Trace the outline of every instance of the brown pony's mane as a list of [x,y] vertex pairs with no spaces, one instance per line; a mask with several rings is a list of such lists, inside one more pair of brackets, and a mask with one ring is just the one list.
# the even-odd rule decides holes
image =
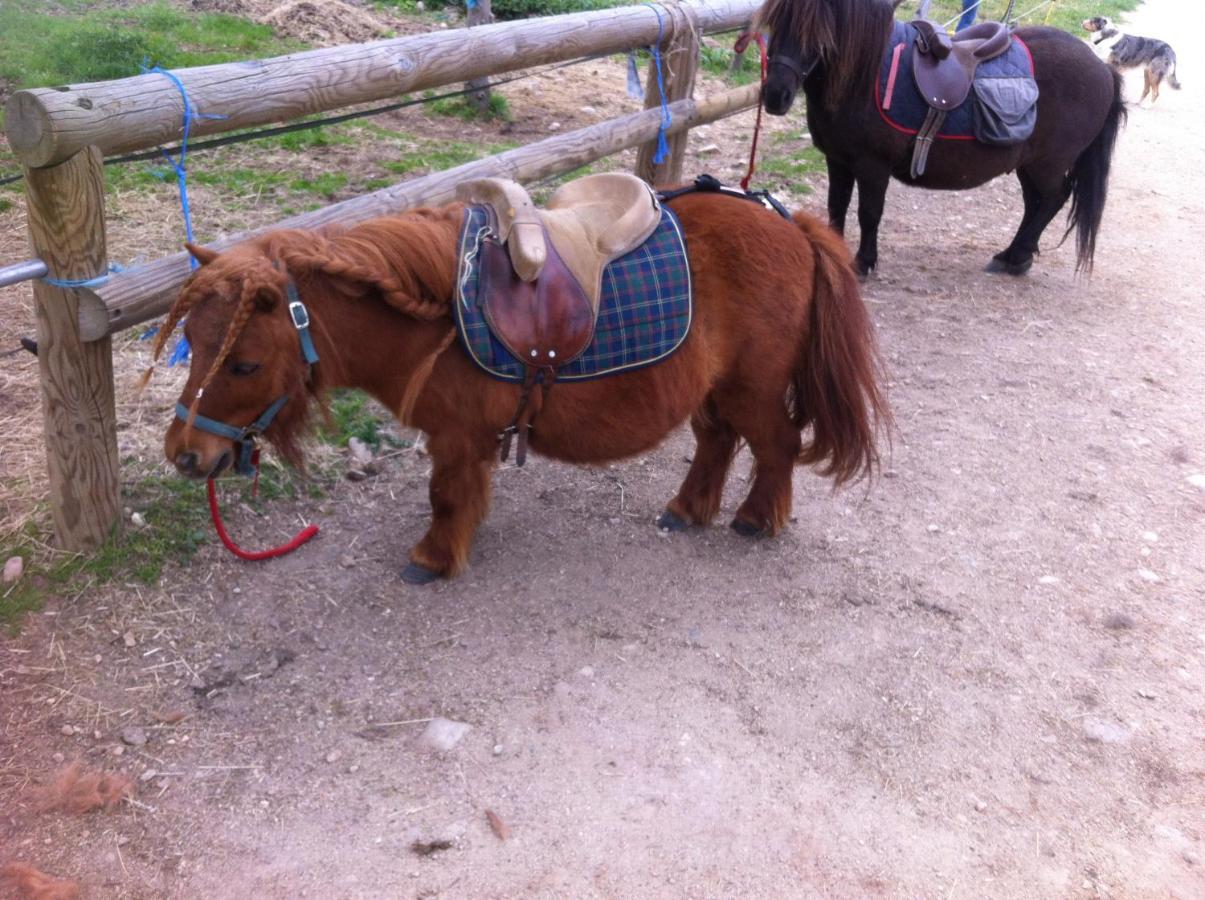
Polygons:
[[875,78],[895,7],[887,0],[768,0],[756,15],[755,28],[775,34],[793,36],[805,53],[817,56],[824,67],[824,104],[833,111],[849,96],[867,95]]
[[[218,373],[257,308],[284,307],[288,279],[306,276],[322,280],[322,286],[347,297],[374,297],[414,319],[427,321],[449,318],[448,334],[433,352],[419,362],[403,403],[403,414],[408,414],[440,354],[450,345],[456,333],[449,317],[455,278],[454,238],[462,207],[458,204],[436,209],[418,209],[399,216],[376,218],[347,229],[328,228],[318,231],[285,229],[268,232],[220,255],[193,246],[188,248],[203,264],[187,282],[160,327],[152,350],[152,365],[142,378],[146,383],[175,328],[201,300],[218,292],[238,296],[224,338],[189,407],[188,427],[192,427],[203,392]],[[295,463],[302,462],[297,436],[309,419],[303,412],[278,416],[279,428],[270,429],[269,437],[286,458]],[[305,385],[310,394],[320,394],[316,384]]]

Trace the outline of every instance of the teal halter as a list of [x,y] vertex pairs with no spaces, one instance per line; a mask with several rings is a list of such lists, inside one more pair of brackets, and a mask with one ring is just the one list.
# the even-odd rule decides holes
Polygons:
[[[241,475],[252,475],[255,471],[254,455],[256,450],[256,438],[265,432],[275,417],[288,401],[290,396],[286,393],[275,400],[254,422],[244,427],[234,426],[197,414],[193,421],[194,427],[233,441],[237,454],[234,470]],[[310,319],[308,311],[299,296],[295,286],[290,279],[286,288],[290,318],[298,333],[302,356],[308,370],[319,361],[310,330]],[[189,408],[178,401],[175,408],[176,417],[186,422],[189,418]]]

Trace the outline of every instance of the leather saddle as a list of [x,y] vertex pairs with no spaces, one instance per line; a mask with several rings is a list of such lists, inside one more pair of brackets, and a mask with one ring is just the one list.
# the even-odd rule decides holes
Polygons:
[[918,20],[911,23],[918,33],[913,46],[913,73],[918,90],[930,108],[925,120],[918,133],[913,155],[911,173],[914,178],[924,174],[929,150],[949,111],[961,105],[970,92],[976,70],[981,63],[1004,54],[1011,45],[1012,31],[1006,24],[999,22],[982,22],[949,36],[939,25],[927,20]]
[[501,435],[503,461],[508,457],[511,437],[518,433],[517,465],[525,463],[528,430],[560,368],[585,352],[593,337],[599,309],[603,271],[609,263],[646,242],[661,220],[658,198],[644,181],[630,174],[606,173],[573,180],[556,191],[543,209],[537,208],[524,188],[512,180],[489,178],[460,184],[457,198],[488,207],[491,214],[490,233],[477,243],[480,269],[478,296],[491,331],[527,367],[519,407],[510,426]]

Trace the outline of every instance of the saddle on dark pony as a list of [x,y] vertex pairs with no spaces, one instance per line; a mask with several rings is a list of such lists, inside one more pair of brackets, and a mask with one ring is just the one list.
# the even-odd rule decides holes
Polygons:
[[[922,18],[905,24],[896,23],[884,62],[885,69],[880,82],[880,111],[898,128],[904,87],[896,82],[901,69],[909,69],[923,109],[923,120],[908,130],[916,134],[911,167],[912,178],[923,176],[935,138],[968,136],[992,145],[1006,145],[1023,141],[1031,134],[1036,120],[1037,89],[1027,48],[1004,22],[982,22],[949,36],[941,26]],[[942,132],[950,116],[962,112],[954,135]],[[888,115],[894,102],[897,110]]]

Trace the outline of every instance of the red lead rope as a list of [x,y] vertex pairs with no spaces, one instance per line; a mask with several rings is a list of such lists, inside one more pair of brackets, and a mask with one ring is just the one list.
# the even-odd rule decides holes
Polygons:
[[[297,549],[319,533],[319,526],[312,524],[308,525],[288,542],[280,546],[260,551],[247,551],[235,544],[227,532],[222,521],[216,495],[215,481],[211,478],[207,483],[208,502],[214,526],[223,545],[232,553],[241,559],[249,561],[261,561],[285,555]],[[256,467],[255,481],[253,491],[258,489],[258,449],[251,459]]]
[[[765,39],[763,35],[757,32],[743,32],[738,38],[734,46],[735,53],[744,53],[750,40],[756,41],[760,52],[760,66],[761,84],[764,88],[767,75],[767,53]],[[748,170],[745,176],[740,183],[742,190],[748,192],[750,183],[755,170],[755,162],[762,115],[762,104],[759,97]]]

